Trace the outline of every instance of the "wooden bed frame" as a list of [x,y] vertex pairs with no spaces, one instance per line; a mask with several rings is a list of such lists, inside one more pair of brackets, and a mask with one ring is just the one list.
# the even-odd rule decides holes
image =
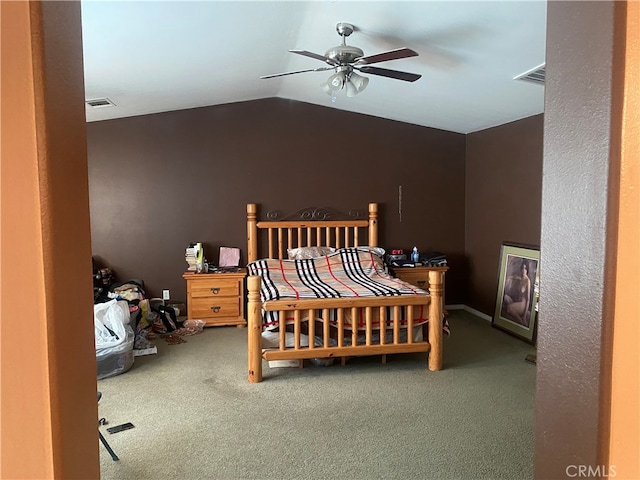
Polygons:
[[[279,318],[284,320],[286,311],[293,319],[294,347],[285,347],[286,328],[279,328],[279,348],[262,350],[262,303],[260,297],[260,277],[251,275],[247,278],[248,298],[248,380],[252,383],[262,382],[262,360],[299,360],[315,358],[342,358],[354,356],[382,355],[385,362],[386,354],[428,352],[428,368],[434,372],[442,368],[442,355],[444,276],[444,269],[429,272],[429,288],[430,296],[422,295],[358,298],[286,299],[267,301],[264,310],[280,312]],[[303,246],[332,246],[337,247],[378,246],[378,204],[370,203],[368,209],[368,219],[331,220],[327,219],[314,220],[312,214],[302,215],[300,220],[279,220],[257,221],[257,204],[247,204],[248,263],[261,258],[287,259],[287,249]],[[321,330],[323,346],[317,346],[310,340],[308,346],[302,346],[300,338],[302,318],[316,318],[315,312],[322,313]],[[414,341],[413,336],[413,309],[422,305],[429,307],[428,340]],[[354,318],[358,309],[364,309],[366,322],[366,340],[358,344],[358,331],[344,329],[344,314],[350,310]],[[386,330],[389,336],[393,333],[393,339],[390,343],[384,334],[376,342],[372,341],[372,320],[374,309],[390,326]],[[330,309],[335,309],[337,321],[337,345],[332,346],[329,341],[330,324],[328,319]],[[400,320],[404,314],[407,319],[407,337],[405,341],[400,340]],[[309,338],[314,339],[316,330],[315,321],[307,323]],[[266,253],[258,249],[258,242],[266,237],[267,246]],[[345,344],[345,335],[352,337],[350,344]],[[385,318],[390,310],[390,318]]]

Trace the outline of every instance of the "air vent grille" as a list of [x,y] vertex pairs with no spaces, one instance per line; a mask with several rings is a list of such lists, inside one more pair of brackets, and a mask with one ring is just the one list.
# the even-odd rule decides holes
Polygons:
[[545,74],[546,76],[545,68],[545,64],[541,65],[514,77],[514,80],[520,80],[541,85],[545,85]]
[[108,98],[104,97],[106,98],[100,98],[96,99],[86,100],[86,105],[93,108],[100,108],[116,106],[116,104]]

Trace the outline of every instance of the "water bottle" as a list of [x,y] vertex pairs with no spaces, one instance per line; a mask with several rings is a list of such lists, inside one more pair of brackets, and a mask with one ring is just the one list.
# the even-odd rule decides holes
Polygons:
[[413,247],[413,249],[411,255],[411,261],[415,263],[419,263],[419,253],[417,247]]

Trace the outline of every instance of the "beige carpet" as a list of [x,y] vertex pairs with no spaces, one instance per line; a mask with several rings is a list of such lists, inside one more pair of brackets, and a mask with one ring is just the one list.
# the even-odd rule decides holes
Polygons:
[[[104,448],[100,446],[102,479],[524,479],[533,478],[533,422],[535,366],[523,361],[526,355],[534,352],[533,347],[494,328],[489,323],[462,311],[453,311],[449,318],[453,334],[445,340],[444,371],[429,372],[425,354],[389,356],[385,366],[378,357],[352,359],[346,366],[264,369],[264,381],[258,385],[247,383],[246,330],[233,327],[211,328],[179,345],[168,345],[162,340],[156,341],[158,355],[138,358],[128,373],[98,381],[98,387],[103,393],[98,412],[110,422],[100,429],[121,459],[114,463]],[[136,428],[111,435],[106,432],[106,427],[132,421]]]

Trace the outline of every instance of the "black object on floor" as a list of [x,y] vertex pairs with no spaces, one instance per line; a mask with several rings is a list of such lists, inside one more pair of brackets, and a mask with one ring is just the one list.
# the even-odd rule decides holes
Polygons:
[[123,424],[107,428],[107,432],[111,434],[117,433],[126,430],[134,428],[134,426],[132,423],[128,422],[128,423]]
[[109,453],[113,461],[119,461],[119,457],[117,456],[104,437],[100,431],[99,432],[99,436],[100,440],[105,447]]
[[[113,461],[119,461],[119,458],[115,453],[98,428],[99,438],[100,440],[110,455]],[[106,424],[106,420],[102,417],[99,421],[99,426],[105,424]],[[100,401],[102,394],[98,390],[97,395],[98,402]]]

